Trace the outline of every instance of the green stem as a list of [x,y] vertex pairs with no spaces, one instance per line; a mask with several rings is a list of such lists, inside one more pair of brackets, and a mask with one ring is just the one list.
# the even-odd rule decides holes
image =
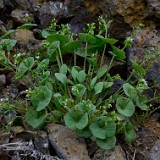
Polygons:
[[87,57],[87,53],[88,43],[86,43],[85,49],[85,53],[84,66],[84,72],[86,69],[86,65]]
[[59,54],[61,62],[62,65],[63,63],[62,54],[59,46],[58,48]]
[[[126,83],[130,80],[133,75],[134,72],[132,71],[130,75],[126,81],[124,82]],[[113,94],[115,95],[119,93],[123,87],[123,85],[121,85],[121,87]]]
[[60,69],[61,65],[58,55],[57,54],[56,58],[59,69]]
[[76,66],[76,54],[74,49],[74,66]]
[[100,66],[100,68],[103,64],[104,60],[104,56],[106,49],[106,45],[105,43],[104,47],[101,59]]

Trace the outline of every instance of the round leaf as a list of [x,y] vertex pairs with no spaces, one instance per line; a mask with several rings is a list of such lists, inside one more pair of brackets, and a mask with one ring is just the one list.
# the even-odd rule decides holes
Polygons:
[[115,136],[107,138],[105,140],[99,139],[97,137],[96,141],[97,145],[102,148],[105,149],[110,149],[114,148],[115,144],[116,144],[116,140]]
[[36,128],[42,124],[47,115],[47,114],[45,110],[43,110],[39,112],[31,108],[28,110],[27,109],[26,116],[27,122],[34,128]]
[[36,110],[39,111],[43,110],[50,102],[50,101],[52,97],[52,92],[48,89],[49,88],[45,86],[41,86],[36,88],[35,89],[32,94],[31,98],[31,102],[33,105],[33,106],[37,107]]
[[100,126],[98,120],[95,120],[89,127],[92,132],[92,134],[96,137],[100,139],[106,139],[106,137],[111,137],[115,135],[116,131],[116,124],[114,123],[110,123],[101,127]]
[[125,116],[129,117],[133,115],[135,111],[135,107],[131,99],[127,98],[118,98],[116,103],[116,107],[119,113]]
[[87,126],[88,122],[88,117],[87,113],[83,114],[83,112],[79,111],[80,110],[74,111],[73,110],[69,112],[64,116],[64,120],[67,127],[74,130],[77,129],[81,130]]

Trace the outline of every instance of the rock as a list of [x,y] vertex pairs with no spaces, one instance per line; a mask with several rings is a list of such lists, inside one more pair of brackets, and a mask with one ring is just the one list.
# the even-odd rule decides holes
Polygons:
[[[0,145],[2,145],[8,143],[9,143],[10,135],[10,133],[5,132],[7,133],[1,133],[1,130],[0,132]],[[5,151],[1,146],[0,148],[0,159],[3,160],[9,160],[8,154],[7,151]]]
[[19,53],[23,52],[27,50],[28,50],[33,53],[33,52],[37,50],[41,47],[40,45],[40,41],[36,39],[35,38],[33,32],[29,30],[24,30],[26,29],[20,30],[21,29],[17,30],[15,34],[15,38],[17,41],[17,46],[19,49]]
[[148,160],[159,160],[160,158],[160,139],[158,139],[155,144],[150,151],[149,156],[150,159]]
[[15,38],[19,43],[23,44],[27,44],[30,42],[28,41],[35,40],[34,36],[32,31],[24,29],[23,30],[19,29],[21,30],[17,30],[15,34]]
[[[132,152],[135,152],[135,158],[137,160],[159,160],[160,152],[160,139],[159,141],[160,133],[160,123],[157,121],[156,121],[154,116],[145,120],[144,121],[138,128],[137,133],[137,138],[134,142],[132,146]],[[129,147],[126,148],[126,145],[125,148],[129,153]],[[130,155],[133,155],[134,153],[130,153]],[[157,158],[159,159],[156,159]]]
[[99,149],[95,154],[93,159],[91,160],[126,160],[126,157],[124,152],[121,147],[122,146],[115,146],[115,148],[111,150],[109,150]]
[[[128,68],[130,67],[130,61],[133,60],[138,62],[141,63],[143,62],[146,56],[146,53],[150,54],[150,58],[148,62],[146,60],[145,63],[143,65],[144,68],[146,68],[147,72],[146,78],[150,86],[152,86],[156,84],[156,89],[159,90],[160,88],[160,83],[159,79],[160,77],[159,73],[160,69],[160,58],[157,57],[157,59],[153,58],[152,58],[155,54],[159,53],[160,47],[159,49],[160,43],[160,38],[159,31],[155,29],[151,28],[145,28],[143,29],[142,29],[138,32],[137,33],[134,38],[134,42],[133,47],[127,50],[127,54]],[[152,90],[150,89],[147,94],[149,95],[149,96],[154,94],[154,90]],[[158,93],[157,91],[156,96],[159,96],[159,92]],[[158,102],[159,100],[157,99],[156,101]]]
[[89,155],[88,157],[88,152],[87,152],[85,143],[83,139],[82,138],[78,138],[75,133],[71,131],[71,130],[64,126],[56,124],[49,124],[47,127],[48,134],[49,140],[52,146],[56,152],[59,156],[61,158],[64,160],[90,160]]
[[1,0],[0,3],[0,10],[4,9],[5,5],[4,4],[4,0]]
[[34,141],[34,143],[35,149],[39,151],[44,154],[49,154],[49,142],[48,137],[46,133],[47,132],[42,131],[38,131],[37,136],[35,136]]
[[0,76],[0,88],[4,87],[6,83],[6,78],[4,74],[3,74],[1,75]]
[[59,21],[61,19],[67,18],[72,16],[69,12],[67,5],[65,3],[56,1],[57,2],[48,1],[50,2],[43,3],[43,4],[40,10],[39,17],[40,23],[42,26],[43,27],[48,27],[50,24],[52,19],[55,19]]
[[34,18],[33,14],[32,14],[28,11],[21,10],[19,9],[15,9],[17,10],[13,10],[11,14],[11,15],[15,21],[16,22],[21,23],[24,24],[22,23],[34,22]]

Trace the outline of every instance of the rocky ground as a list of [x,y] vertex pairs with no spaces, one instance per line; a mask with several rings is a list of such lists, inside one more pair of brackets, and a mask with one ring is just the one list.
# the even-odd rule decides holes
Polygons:
[[[160,35],[159,33],[160,29],[159,25],[160,13],[160,0],[145,0],[143,1],[131,0],[73,0],[0,0],[0,37],[8,30],[14,30],[19,26],[28,22],[36,23],[39,26],[30,30],[17,30],[13,36],[18,42],[16,50],[17,53],[25,51],[29,51],[33,52],[41,47],[40,45],[41,39],[38,34],[40,30],[49,26],[52,19],[56,19],[60,23],[68,23],[72,26],[72,31],[76,33],[80,32],[86,24],[93,21],[96,23],[99,15],[107,15],[112,21],[110,32],[111,37],[115,38],[121,41],[128,35],[130,35],[131,31],[139,24],[142,23],[146,26],[141,31],[135,34],[133,47],[127,51],[127,69],[125,70],[127,73],[129,66],[130,59],[143,59],[145,50],[152,51],[154,46],[159,53]],[[64,126],[55,124],[49,124],[46,126],[44,131],[32,130],[27,124],[17,125],[16,124],[6,132],[0,131],[0,156],[2,160],[13,159],[11,160],[23,159],[30,160],[34,159],[55,160],[87,160],[91,159],[96,160],[98,159],[103,160],[160,160],[160,116],[158,109],[152,116],[144,120],[137,128],[137,140],[130,146],[124,143],[121,136],[115,149],[108,151],[100,149],[93,142],[78,137]],[[14,99],[18,96],[23,96],[25,88],[24,82],[18,81],[16,82],[12,81],[13,73],[0,71],[0,100],[6,96],[11,99]],[[159,85],[160,73],[159,75],[160,65],[158,58],[149,69],[147,75],[147,79],[150,84],[158,83],[157,89],[157,95],[159,95]],[[0,128],[2,128],[3,124],[7,124],[14,114],[13,113],[6,116],[0,114]],[[157,100],[154,105],[159,107],[159,100]],[[19,123],[20,119],[17,120]]]

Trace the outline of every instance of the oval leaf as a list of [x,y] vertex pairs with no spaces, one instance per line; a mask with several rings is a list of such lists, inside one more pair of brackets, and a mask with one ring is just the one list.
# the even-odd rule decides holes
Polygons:
[[74,42],[70,42],[66,44],[62,47],[62,52],[67,52],[72,53],[79,47],[82,42],[80,41],[72,41]]
[[102,77],[104,74],[105,76],[105,74],[108,70],[108,66],[102,66],[98,71],[96,76],[98,79]]
[[115,59],[120,60],[120,61],[125,59],[126,57],[125,52],[122,50],[112,45],[111,45],[113,52],[114,56],[115,54]]
[[65,74],[61,73],[55,73],[55,77],[62,83],[65,85],[66,85],[67,81],[67,76]]
[[93,44],[96,42],[96,38],[93,36],[88,34],[82,33],[81,34],[80,32],[79,37],[83,42]]
[[95,87],[94,85],[95,94],[98,94],[102,92],[104,85],[104,83],[103,82],[100,82],[96,83]]
[[96,37],[98,37],[102,42],[103,40],[104,44],[106,43],[114,45],[112,44],[115,44],[117,41],[118,43],[118,40],[109,38],[104,38],[104,37],[100,35],[96,35]]

